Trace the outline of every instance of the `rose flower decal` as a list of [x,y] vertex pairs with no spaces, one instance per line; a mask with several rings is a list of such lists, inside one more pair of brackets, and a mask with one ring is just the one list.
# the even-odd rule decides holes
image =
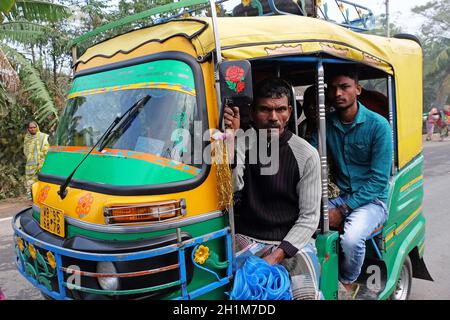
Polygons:
[[242,92],[245,88],[244,76],[245,72],[244,69],[238,66],[231,66],[226,69],[226,74],[225,78],[228,88],[233,91],[237,93]]
[[94,200],[94,198],[92,194],[88,193],[80,198],[78,204],[76,208],[76,212],[80,218],[82,218],[88,215],[91,209],[91,205],[93,204]]
[[48,196],[48,195],[50,188],[49,186],[45,186],[40,190],[38,200],[37,202],[39,203],[43,203],[41,202],[45,201]]

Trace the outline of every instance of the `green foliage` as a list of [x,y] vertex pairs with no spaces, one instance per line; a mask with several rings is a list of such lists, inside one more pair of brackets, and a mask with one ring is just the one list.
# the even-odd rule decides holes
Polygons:
[[[64,23],[67,23],[70,12],[67,7],[49,1],[29,0],[16,0],[10,10],[3,9],[6,7],[4,0],[0,0],[2,4],[0,12],[0,39],[5,41],[0,43],[0,52],[3,66],[11,66],[14,74],[18,73],[20,80],[20,89],[11,89],[11,84],[6,91],[9,79],[0,78],[0,198],[13,197],[24,193],[24,171],[25,159],[23,153],[23,139],[26,131],[25,124],[31,120],[36,120],[40,123],[41,130],[48,133],[58,120],[58,110],[55,104],[55,100],[62,104],[61,91],[67,89],[67,77],[61,77],[59,70],[67,51],[69,40],[65,35]],[[26,48],[31,48],[32,62],[17,50],[17,44],[21,44]],[[65,80],[60,82],[65,86],[60,91],[56,82],[61,79]],[[44,80],[54,80],[50,90]],[[50,69],[48,62],[49,56],[52,63]],[[36,62],[38,69],[34,67],[32,63]],[[47,77],[50,72],[53,77]],[[10,45],[15,43],[14,48]],[[34,55],[37,50],[38,56]]]
[[1,82],[0,83],[0,117],[6,116],[6,115],[8,112],[7,103],[8,105],[8,99],[6,90]]
[[15,5],[12,9],[7,15],[10,21],[24,20],[31,22],[56,22],[61,20],[70,16],[70,12],[67,7],[48,1],[40,0],[15,0]]
[[4,0],[0,1],[0,12],[2,13],[6,13],[10,11],[14,4],[14,0]]
[[[7,112],[0,114],[0,173],[0,199],[18,196],[24,194],[25,190],[24,183],[24,174],[25,158],[23,154],[23,142],[25,131],[25,123],[30,120],[32,116],[30,108],[20,104],[2,90],[2,86],[0,84],[0,105],[6,106]],[[18,92],[18,94],[23,94],[23,92]]]
[[6,39],[13,42],[27,44],[36,43],[43,39],[44,36],[50,32],[51,32],[51,28],[35,23],[28,22],[24,21],[16,21],[12,22],[7,22],[0,25],[0,38]]
[[430,1],[421,6],[414,7],[412,11],[426,18],[426,22],[422,27],[420,36],[422,40],[424,51],[424,110],[426,111],[433,105],[442,108],[443,105],[450,102],[450,13],[450,3],[446,0],[440,0],[436,1]]
[[46,85],[42,80],[37,70],[32,65],[32,63],[16,50],[5,46],[0,46],[8,58],[16,65],[20,65],[20,69],[19,76],[25,91],[29,96],[30,102],[31,100],[36,107],[36,117],[39,122],[49,122],[50,126],[56,123],[58,119],[58,111],[50,95]]

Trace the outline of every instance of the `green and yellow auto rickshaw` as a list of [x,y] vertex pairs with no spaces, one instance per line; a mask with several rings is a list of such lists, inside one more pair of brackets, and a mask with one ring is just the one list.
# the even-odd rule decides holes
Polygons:
[[[13,223],[18,271],[47,297],[54,299],[226,299],[232,286],[235,267],[233,208],[223,204],[220,188],[228,181],[219,174],[222,169],[218,163],[205,161],[203,155],[211,152],[212,136],[209,129],[221,129],[221,116],[226,95],[220,88],[222,67],[244,62],[249,66],[254,82],[269,76],[286,79],[295,94],[305,85],[318,85],[319,145],[323,176],[327,174],[324,77],[335,65],[346,64],[357,66],[363,86],[384,95],[386,99],[373,110],[385,116],[391,124],[394,154],[388,203],[389,219],[368,239],[365,263],[359,279],[366,299],[408,299],[413,277],[431,280],[423,259],[425,240],[425,219],[423,213],[422,95],[422,48],[415,38],[403,35],[388,38],[351,31],[357,26],[350,20],[346,27],[316,17],[323,9],[318,1],[298,1],[299,12],[293,12],[274,1],[242,1],[232,17],[217,17],[214,0],[207,8],[212,17],[184,17],[190,6],[209,5],[206,0],[184,0],[138,14],[102,27],[74,41],[73,83],[50,150],[37,182],[33,186],[33,206],[15,215]],[[339,232],[329,230],[327,180],[323,179],[321,223],[315,241],[321,266],[320,288],[326,299],[338,299]],[[93,44],[80,54],[80,45],[105,31],[147,17],[156,17],[153,25],[131,31]],[[184,10],[171,18],[163,18],[165,13]],[[295,132],[300,114],[295,113],[293,127]],[[250,6],[257,16],[248,16]]]

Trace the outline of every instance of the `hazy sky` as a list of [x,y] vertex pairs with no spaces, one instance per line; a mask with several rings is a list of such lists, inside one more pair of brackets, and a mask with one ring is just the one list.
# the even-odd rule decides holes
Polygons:
[[[402,30],[406,31],[410,33],[415,33],[419,31],[420,27],[424,20],[421,16],[417,14],[411,13],[411,8],[416,6],[424,4],[429,1],[419,0],[389,0],[389,4],[391,19],[396,25],[400,26]],[[371,9],[375,15],[383,14],[386,10],[385,4],[385,0],[361,0],[357,1],[354,1]]]

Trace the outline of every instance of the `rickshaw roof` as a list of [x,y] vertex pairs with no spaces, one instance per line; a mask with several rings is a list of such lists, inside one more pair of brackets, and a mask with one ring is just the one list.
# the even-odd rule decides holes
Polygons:
[[[399,54],[421,56],[421,48],[416,42],[402,39],[389,38],[355,32],[330,22],[315,18],[290,15],[277,16],[245,17],[218,17],[218,25],[223,58],[227,60],[260,58],[270,56],[304,54],[324,52],[330,55],[361,62],[383,70],[388,73],[392,73],[392,66],[395,70]],[[215,44],[211,18],[191,18],[193,19],[173,20],[165,23],[132,31],[122,35],[106,40],[91,47],[78,59],[76,63],[85,63],[96,56],[111,57],[120,52],[129,52],[151,41],[163,42],[178,35],[189,39],[195,48],[197,56],[205,56],[215,50]]]

